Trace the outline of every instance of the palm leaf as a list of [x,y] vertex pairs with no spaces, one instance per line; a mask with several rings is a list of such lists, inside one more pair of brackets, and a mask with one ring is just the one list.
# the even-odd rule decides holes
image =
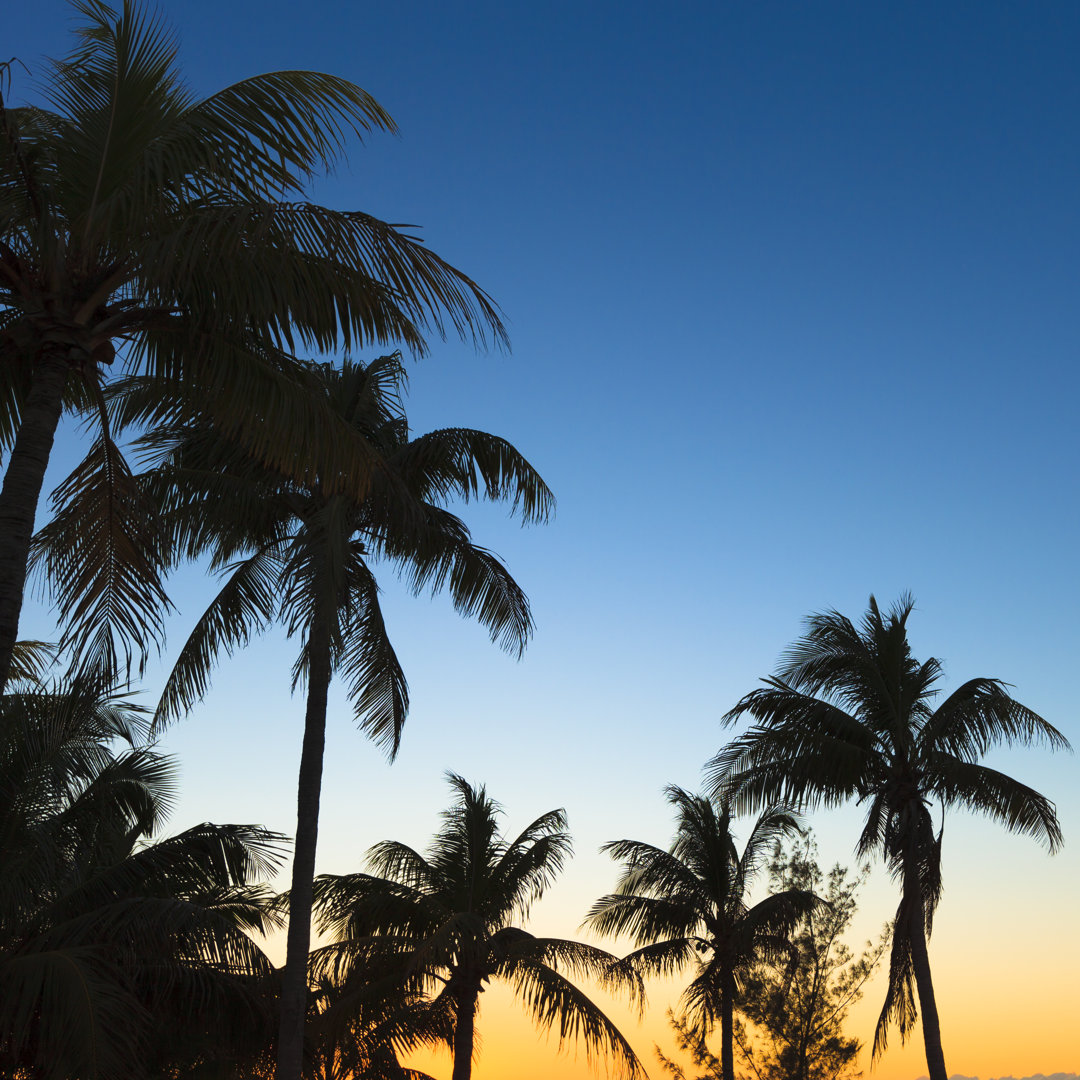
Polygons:
[[575,986],[560,974],[544,964],[524,960],[516,964],[510,977],[511,984],[541,1030],[556,1032],[560,1044],[568,1040],[580,1040],[584,1046],[587,1059],[592,1062],[598,1052],[611,1057],[620,1074],[630,1077],[642,1077],[646,1075],[644,1068],[629,1044],[611,1021]]

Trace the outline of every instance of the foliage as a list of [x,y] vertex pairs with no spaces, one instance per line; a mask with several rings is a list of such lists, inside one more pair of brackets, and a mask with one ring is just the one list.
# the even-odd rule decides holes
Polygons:
[[[371,967],[356,967],[343,981],[325,973],[312,979],[312,991],[308,998],[304,1038],[302,1080],[351,1080],[360,1076],[368,1080],[433,1080],[426,1073],[402,1066],[398,1057],[422,1047],[448,1044],[452,1033],[448,1013],[434,1009],[415,994],[402,991],[398,981]],[[229,1080],[273,1080],[277,1073],[277,1031],[272,1031],[259,1046],[259,1051],[241,1063]]]
[[[226,581],[183,647],[162,695],[157,717],[162,724],[189,709],[206,692],[213,663],[277,621],[302,640],[292,677],[307,684],[305,730],[298,785],[297,831],[292,873],[286,965],[282,990],[283,1032],[279,1043],[283,1075],[296,1078],[301,1062],[312,885],[316,854],[328,688],[334,674],[343,675],[359,726],[395,755],[408,708],[408,689],[381,612],[375,566],[388,563],[415,593],[448,591],[457,610],[482,622],[495,642],[520,654],[532,631],[528,598],[497,556],[473,543],[468,527],[446,505],[453,497],[503,499],[528,522],[545,520],[553,503],[552,494],[530,464],[505,439],[470,429],[446,429],[411,438],[402,400],[404,374],[399,353],[364,364],[308,365],[308,388],[354,437],[364,442],[378,465],[362,500],[335,487],[334,476],[311,464],[301,479],[271,467],[217,429],[196,419],[146,436],[142,444],[157,453],[158,467],[143,477],[143,489],[162,510],[159,526],[168,562],[210,554],[212,569],[225,573]],[[58,550],[83,527],[79,515],[55,520],[47,539]]]
[[884,1050],[889,1023],[896,1023],[903,1039],[916,1023],[915,987],[917,983],[931,1078],[946,1078],[926,943],[941,894],[940,856],[941,832],[934,829],[930,808],[935,801],[945,810],[960,805],[995,820],[1013,832],[1038,838],[1054,851],[1063,839],[1053,804],[1041,794],[977,760],[996,745],[1046,744],[1052,749],[1069,747],[1062,733],[1011,697],[998,679],[972,678],[939,702],[942,663],[932,658],[920,664],[912,655],[906,631],[914,600],[905,596],[885,615],[872,597],[860,628],[836,611],[810,616],[806,634],[787,650],[776,676],[744,697],[724,718],[727,724],[748,716],[755,723],[715,756],[709,766],[715,791],[725,793],[742,812],[783,799],[804,807],[836,806],[855,798],[866,810],[857,849],[860,857],[880,856],[901,885],[902,896],[893,925],[888,990],[875,1035],[874,1055]]
[[428,1075],[400,1064],[399,1057],[424,1046],[449,1045],[452,1040],[451,1015],[445,1010],[434,1008],[418,994],[401,991],[400,984],[386,972],[368,968],[354,968],[343,981],[338,982],[326,974],[318,980],[310,1001],[306,1040],[304,1080],[349,1080],[361,1076],[371,1080],[433,1080]]
[[[357,438],[364,441],[378,466],[363,500],[335,490],[330,478],[314,467],[302,480],[270,467],[213,428],[197,421],[162,430],[142,441],[143,449],[154,452],[159,467],[142,477],[143,490],[161,510],[162,547],[171,563],[210,554],[210,569],[224,575],[225,583],[183,647],[162,695],[156,721],[166,724],[191,708],[208,688],[210,668],[222,652],[231,653],[276,621],[301,638],[302,648],[293,673],[297,682],[309,672],[312,630],[322,620],[329,638],[333,669],[344,674],[358,724],[394,755],[408,707],[407,685],[386,631],[379,604],[376,570],[381,563],[396,573],[414,593],[447,591],[459,613],[479,619],[497,644],[520,655],[533,628],[527,598],[497,556],[474,544],[467,525],[445,506],[453,498],[506,500],[528,523],[545,521],[554,503],[550,491],[530,464],[505,439],[470,429],[445,429],[412,437],[401,397],[406,376],[398,353],[365,363],[345,361],[341,367],[309,365],[309,392]],[[48,540],[62,549],[81,527],[78,517],[65,515],[49,527]]]
[[705,1038],[685,1021],[680,1019],[669,1008],[667,1015],[669,1025],[675,1033],[678,1050],[683,1054],[688,1055],[694,1068],[705,1070],[690,1078],[684,1067],[676,1061],[663,1054],[659,1047],[655,1048],[658,1059],[664,1072],[676,1080],[723,1080],[722,1063],[709,1049]]
[[677,811],[677,833],[669,851],[639,841],[619,840],[603,847],[625,866],[615,892],[599,899],[589,912],[586,923],[605,935],[628,934],[637,948],[618,964],[624,973],[671,975],[691,964],[694,974],[681,999],[682,1014],[693,1030],[705,1036],[720,1022],[725,1078],[733,1080],[733,1014],[744,998],[746,977],[761,958],[785,958],[790,951],[789,936],[800,917],[819,902],[810,890],[795,888],[768,896],[753,906],[747,902],[751,886],[777,840],[798,832],[798,820],[784,807],[770,807],[756,821],[740,856],[731,830],[732,808],[726,801],[716,804],[671,785],[666,796]]
[[[9,452],[0,508],[0,681],[5,677],[15,639],[34,518],[57,424],[64,411],[81,416],[96,435],[90,454],[58,492],[58,511],[78,500],[87,516],[78,558],[45,563],[69,631],[66,643],[105,670],[160,641],[165,598],[155,551],[153,514],[140,512],[116,432],[127,424],[155,427],[184,399],[269,466],[298,475],[317,461],[333,487],[364,493],[373,463],[345,425],[303,390],[304,376],[293,357],[298,347],[324,352],[393,342],[424,353],[427,335],[452,330],[481,344],[507,342],[497,309],[485,292],[407,232],[359,211],[338,211],[305,201],[308,182],[342,162],[349,143],[374,130],[395,130],[393,120],[369,94],[344,79],[316,72],[284,71],[247,78],[200,101],[185,85],[176,62],[176,39],[155,13],[130,0],[115,10],[99,0],[72,0],[81,21],[71,54],[45,64],[41,105],[12,105],[9,92],[16,65],[0,67],[0,446]],[[135,378],[140,402],[109,416],[106,391]]]
[[270,964],[248,935],[266,931],[275,922],[264,887],[252,884],[277,868],[281,837],[252,826],[203,824],[167,838],[151,839],[162,827],[176,786],[172,764],[146,744],[147,718],[129,701],[85,677],[45,688],[26,677],[0,701],[0,979],[0,1071],[33,1080],[105,1080],[179,1074],[198,1065],[204,1075],[225,1071],[267,1034]]
[[809,835],[791,846],[777,849],[768,870],[771,891],[795,888],[810,890],[828,902],[804,914],[791,938],[794,950],[787,964],[757,964],[748,977],[741,1013],[749,1025],[736,1036],[743,1060],[758,1080],[844,1080],[852,1076],[860,1041],[844,1034],[843,1027],[848,1008],[862,997],[863,988],[888,946],[888,930],[876,945],[869,945],[857,957],[843,940],[855,913],[857,892],[865,877],[865,870],[854,879],[838,864],[825,875],[818,864],[816,845]]
[[608,1053],[627,1076],[645,1075],[629,1044],[602,1011],[569,980],[568,974],[611,984],[613,956],[581,942],[535,937],[517,925],[556,878],[572,852],[563,810],[554,810],[539,817],[512,840],[504,839],[498,828],[499,807],[481,787],[475,788],[457,775],[448,776],[456,801],[443,815],[444,823],[424,856],[401,843],[386,841],[370,849],[369,860],[373,873],[318,877],[315,892],[319,928],[338,940],[315,953],[315,972],[340,980],[372,963],[396,962],[402,987],[427,994],[436,1009],[448,1009],[454,1020],[454,1080],[470,1076],[478,998],[492,979],[508,982],[542,1030],[556,1030],[560,1039],[581,1038],[588,1054]]

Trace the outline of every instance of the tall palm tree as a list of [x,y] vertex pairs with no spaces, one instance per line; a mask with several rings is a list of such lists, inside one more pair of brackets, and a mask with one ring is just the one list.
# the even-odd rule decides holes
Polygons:
[[[250,1040],[268,1036],[270,964],[248,934],[265,932],[275,922],[267,888],[256,883],[275,871],[283,838],[251,826],[202,824],[171,837],[151,839],[162,827],[176,786],[172,764],[144,743],[149,719],[129,702],[82,678],[59,686],[38,685],[24,663],[16,690],[0,698],[0,1015],[0,1073],[36,1080],[105,1080],[150,1077],[197,1062],[207,1069],[253,1049]],[[199,1019],[214,1016],[212,1031]]]
[[880,856],[901,885],[901,900],[893,923],[889,985],[875,1035],[874,1056],[885,1048],[888,1025],[894,1021],[905,1038],[917,1019],[913,983],[918,992],[930,1080],[947,1080],[927,945],[934,913],[941,895],[941,829],[935,833],[930,809],[935,801],[944,809],[961,806],[995,820],[1013,832],[1037,838],[1054,851],[1063,840],[1053,804],[1036,791],[977,761],[993,746],[1043,743],[1052,749],[1069,748],[1065,737],[1045,720],[1012,698],[1000,680],[982,677],[968,681],[939,702],[942,665],[933,657],[920,664],[911,654],[906,624],[915,602],[905,595],[884,615],[873,598],[859,628],[835,610],[809,617],[807,633],[788,649],[775,676],[744,697],[723,719],[729,724],[747,715],[755,724],[717,754],[710,764],[713,783],[743,810],[782,799],[811,808],[837,806],[853,798],[866,808],[857,850],[860,856]]
[[[302,1050],[311,910],[329,683],[336,672],[344,677],[359,727],[395,755],[408,706],[407,684],[388,636],[379,604],[375,567],[380,560],[396,571],[414,593],[448,591],[458,612],[478,619],[498,645],[520,654],[533,630],[528,599],[498,557],[474,544],[464,522],[444,506],[451,497],[508,500],[525,521],[544,521],[552,505],[552,495],[537,473],[511,445],[496,436],[466,429],[444,429],[411,439],[401,399],[404,372],[397,354],[364,365],[347,361],[340,369],[314,365],[310,371],[327,410],[368,446],[377,464],[365,499],[335,489],[322,472],[312,471],[302,480],[270,467],[205,424],[150,440],[164,444],[161,469],[144,478],[154,504],[164,507],[161,527],[173,559],[211,553],[213,569],[228,571],[226,582],[189,637],[163,692],[157,720],[163,724],[189,709],[205,692],[213,662],[279,620],[302,641],[293,681],[307,680],[307,702],[298,787],[297,827],[290,893],[286,968],[283,985],[279,1076],[298,1077]],[[80,520],[61,518],[52,540],[59,551],[71,550],[64,535],[77,534]]]
[[[348,141],[374,129],[395,131],[393,120],[370,95],[346,80],[315,72],[285,71],[248,78],[200,101],[185,87],[177,70],[175,39],[159,20],[128,0],[118,13],[100,0],[72,0],[83,22],[71,55],[44,67],[43,105],[10,105],[11,64],[0,67],[0,447],[9,452],[0,501],[0,690],[15,642],[35,514],[57,426],[65,409],[97,421],[99,440],[83,469],[122,489],[101,503],[96,557],[104,561],[96,609],[79,613],[88,628],[115,616],[117,632],[143,650],[160,630],[161,589],[156,567],[120,557],[141,542],[123,512],[126,473],[101,396],[118,351],[128,372],[140,372],[164,392],[197,385],[203,411],[275,467],[296,469],[321,456],[332,486],[364,491],[371,464],[336,422],[295,390],[294,345],[322,350],[396,341],[422,353],[425,333],[450,328],[481,343],[506,341],[496,307],[482,289],[408,234],[364,213],[333,210],[303,201],[308,181],[341,161]],[[139,418],[152,423],[158,417],[151,406]]]
[[402,843],[386,841],[369,850],[371,874],[321,875],[316,882],[316,914],[321,931],[333,933],[339,941],[316,952],[315,966],[326,971],[347,971],[353,966],[397,957],[405,985],[424,989],[433,995],[433,1006],[450,1008],[453,1025],[453,1080],[470,1080],[479,998],[490,980],[508,981],[540,1027],[582,1039],[588,1053],[609,1052],[628,1077],[644,1076],[644,1070],[626,1040],[601,1010],[567,978],[563,972],[611,983],[613,956],[576,941],[535,937],[517,925],[560,872],[571,852],[564,811],[551,811],[536,819],[511,841],[503,838],[498,829],[499,804],[458,775],[447,776],[456,798],[425,857]]
[[599,899],[589,912],[585,923],[605,935],[628,934],[638,947],[620,962],[620,967],[640,975],[676,973],[692,963],[695,975],[682,996],[683,1013],[693,1029],[703,1037],[719,1022],[721,1029],[722,1080],[734,1080],[734,1018],[743,976],[761,959],[786,954],[789,935],[799,918],[819,902],[811,891],[790,890],[768,896],[751,907],[747,898],[755,876],[767,863],[778,840],[799,831],[797,818],[783,807],[773,807],[757,819],[740,856],[731,830],[732,808],[669,785],[665,794],[677,813],[677,833],[669,850],[632,840],[612,841],[601,848],[626,865],[614,892]]

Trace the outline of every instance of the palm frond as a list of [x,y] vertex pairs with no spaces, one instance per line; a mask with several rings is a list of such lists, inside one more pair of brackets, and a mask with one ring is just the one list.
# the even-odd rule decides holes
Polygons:
[[537,472],[519,452],[505,440],[487,433],[470,429],[442,429],[418,436],[407,443],[394,457],[395,466],[410,485],[414,485],[420,498],[441,504],[457,496],[467,501],[482,496],[491,500],[510,502],[511,512],[520,511],[524,522],[546,522],[554,511],[555,497]]
[[364,560],[363,544],[353,540],[349,546],[347,578],[348,605],[340,620],[344,625],[336,666],[346,683],[357,723],[376,743],[386,747],[391,761],[397,753],[409,705],[408,683],[388,635],[378,598],[379,588],[374,576]]
[[943,750],[961,759],[972,760],[985,754],[995,745],[1021,745],[1044,744],[1054,751],[1072,749],[1064,735],[1040,716],[1013,699],[1007,692],[1005,684],[996,679],[978,678],[966,682],[946,698],[937,708],[920,733],[920,742],[925,751]]
[[979,764],[961,760],[950,755],[934,754],[928,760],[928,781],[946,806],[962,806],[978,814],[991,818],[1016,834],[1029,836],[1046,845],[1051,852],[1058,851],[1064,840],[1054,803],[1038,792],[1001,772]]
[[789,806],[777,805],[766,809],[757,818],[744,846],[742,855],[738,859],[737,881],[736,888],[741,892],[745,892],[749,885],[774,854],[777,844],[784,840],[801,834],[803,830],[802,820]]
[[163,614],[172,607],[163,586],[163,563],[156,516],[105,425],[85,459],[53,493],[53,518],[35,537],[31,551],[32,566],[37,566],[48,584],[65,630],[59,648],[72,651],[75,663],[106,671],[129,670],[135,655],[141,671],[151,647],[164,639]]
[[281,563],[275,550],[257,552],[232,568],[225,584],[196,625],[183,648],[164,687],[155,716],[155,728],[165,725],[178,717],[204,696],[209,686],[209,673],[222,649],[228,654],[246,644],[252,636],[268,625],[278,604]]
[[8,675],[8,691],[30,690],[42,687],[48,670],[56,663],[57,648],[55,644],[38,641],[25,640],[16,643]]
[[488,631],[491,640],[505,650],[521,656],[532,634],[533,622],[529,601],[523,590],[497,555],[471,543],[459,519],[447,512],[428,506],[429,527],[416,536],[407,551],[398,542],[381,544],[386,554],[397,566],[407,586],[415,593],[449,591],[456,611],[481,623]]
[[572,842],[568,833],[565,811],[561,809],[546,813],[526,827],[516,838],[505,845],[491,870],[492,884],[492,897],[498,900],[487,910],[492,919],[526,918],[533,902],[539,899],[561,873],[572,854]]
[[92,948],[37,951],[0,957],[0,1042],[0,1055],[17,1068],[30,1068],[47,1080],[60,1080],[79,1075],[120,1077],[126,1067],[139,1060],[149,1041],[148,1015],[116,979],[114,965],[101,949]]
[[888,982],[885,1001],[877,1022],[871,1057],[874,1061],[887,1049],[888,1028],[895,1024],[904,1042],[915,1024],[918,1016],[915,1000],[914,973],[908,920],[917,917],[910,910],[910,905],[902,901],[893,923]]
[[236,1030],[229,1020],[260,996],[254,984],[269,977],[272,967],[250,937],[275,925],[268,892],[252,879],[272,872],[280,858],[281,837],[251,826],[204,825],[163,841],[148,842],[161,827],[176,788],[173,763],[144,744],[146,719],[97,675],[80,674],[70,682],[0,697],[0,949],[0,1069],[49,1078],[95,1076],[108,1080],[155,1068],[165,1029],[182,1031],[190,1044],[200,1021],[190,1019],[209,1009],[220,1015],[219,1037]]
[[657,976],[663,978],[674,976],[684,970],[686,966],[698,958],[702,950],[709,950],[703,939],[688,937],[670,937],[666,940],[658,941],[638,947],[617,961],[612,970],[612,975],[617,978]]
[[581,991],[561,975],[544,964],[521,961],[510,977],[512,985],[541,1030],[556,1032],[560,1044],[568,1040],[580,1040],[591,1063],[600,1054],[611,1057],[620,1074],[630,1077],[645,1077],[645,1070],[627,1041],[602,1011]]

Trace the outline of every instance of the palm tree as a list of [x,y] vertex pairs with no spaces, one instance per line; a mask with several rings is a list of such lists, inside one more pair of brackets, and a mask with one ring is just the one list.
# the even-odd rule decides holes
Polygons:
[[606,935],[629,934],[638,948],[619,962],[622,969],[641,975],[670,975],[693,963],[695,975],[682,996],[683,1014],[702,1039],[720,1022],[722,1080],[734,1080],[733,1024],[743,977],[762,958],[786,955],[789,935],[799,918],[819,902],[811,891],[793,890],[771,895],[750,907],[747,896],[757,872],[766,864],[778,840],[800,831],[796,817],[783,807],[772,807],[757,819],[740,856],[731,829],[731,808],[669,785],[665,794],[677,812],[677,833],[669,851],[633,840],[612,841],[601,848],[626,865],[615,892],[598,899],[587,916],[586,924]]
[[426,1047],[451,1044],[452,1028],[448,1011],[433,1008],[416,992],[402,994],[400,984],[378,970],[354,968],[346,972],[322,972],[310,997],[304,1080],[349,1080],[361,1076],[368,1080],[433,1080],[428,1074],[400,1065],[399,1056]]
[[[321,457],[334,486],[364,492],[371,464],[332,418],[295,393],[294,345],[322,350],[396,341],[423,353],[426,333],[451,328],[481,344],[507,341],[497,310],[486,293],[413,237],[365,213],[332,210],[303,201],[307,181],[341,161],[348,141],[372,130],[396,130],[392,119],[370,95],[348,81],[316,72],[288,71],[255,76],[198,101],[184,85],[177,70],[173,35],[131,0],[118,13],[99,0],[72,0],[84,22],[70,57],[46,65],[42,105],[12,107],[7,100],[13,65],[0,66],[0,448],[10,451],[0,499],[0,691],[16,637],[35,513],[58,422],[67,409],[96,422],[100,436],[83,470],[98,478],[98,488],[121,484],[114,497],[101,499],[95,531],[99,594],[92,610],[77,610],[81,631],[113,617],[117,633],[143,650],[160,631],[161,588],[157,567],[126,556],[143,541],[120,508],[127,497],[126,474],[101,394],[118,350],[128,372],[140,372],[164,395],[197,387],[202,411],[275,467],[296,469]],[[153,424],[160,411],[149,405],[138,419]]]
[[[396,353],[365,365],[346,361],[340,370],[323,364],[310,369],[326,409],[368,446],[378,463],[363,501],[335,489],[321,473],[311,472],[303,481],[270,467],[204,424],[168,434],[161,469],[144,478],[154,504],[163,506],[162,528],[174,559],[211,553],[213,569],[229,571],[225,584],[188,638],[163,692],[157,720],[164,724],[193,706],[207,689],[210,669],[220,653],[245,646],[252,636],[279,620],[303,641],[293,681],[307,680],[307,702],[298,787],[297,827],[290,893],[286,968],[282,991],[281,1076],[299,1076],[307,983],[306,974],[329,682],[335,673],[344,676],[358,725],[395,756],[408,706],[408,687],[383,623],[374,568],[377,559],[390,563],[414,593],[448,591],[458,612],[479,619],[497,644],[520,655],[533,629],[528,599],[497,556],[475,545],[465,524],[444,506],[451,497],[509,500],[525,521],[544,521],[552,505],[552,495],[537,473],[513,447],[498,437],[466,429],[446,429],[411,439],[400,395],[405,372]],[[65,535],[76,535],[81,522],[64,518],[52,538],[58,550],[71,550]]]
[[[434,1080],[426,1073],[400,1065],[400,1056],[423,1048],[449,1045],[453,1037],[448,1011],[434,1008],[416,992],[403,992],[399,980],[374,968],[353,968],[346,972],[312,972],[304,1044],[302,1080],[351,1080],[357,1076],[370,1080]],[[275,1075],[276,1039],[273,1033],[261,1043],[260,1052],[240,1060],[233,1072],[222,1075],[221,1080],[264,1080]]]
[[896,1021],[903,1039],[917,1020],[913,983],[917,990],[931,1080],[947,1080],[927,947],[933,915],[941,895],[940,859],[941,831],[934,831],[930,805],[962,806],[997,821],[1011,831],[1040,839],[1053,851],[1063,840],[1053,805],[1043,795],[978,761],[992,746],[1043,743],[1053,749],[1069,747],[1062,733],[1009,695],[1002,681],[986,677],[971,679],[935,705],[943,672],[939,660],[915,661],[907,639],[907,621],[915,602],[906,595],[884,616],[872,595],[860,628],[835,610],[810,616],[807,633],[786,652],[776,676],[744,697],[723,719],[727,724],[749,715],[756,723],[717,754],[710,764],[712,781],[743,810],[781,799],[811,808],[836,806],[853,798],[865,806],[865,823],[857,847],[860,857],[881,856],[901,887],[901,900],[893,923],[889,983],[874,1042],[874,1056],[885,1048],[888,1024]]
[[581,942],[535,937],[518,926],[562,869],[571,851],[564,810],[555,810],[538,817],[513,840],[503,839],[498,829],[499,804],[455,774],[447,775],[456,798],[425,857],[400,842],[384,841],[368,851],[372,874],[324,875],[317,878],[315,907],[320,930],[335,934],[338,942],[315,952],[316,969],[340,972],[355,966],[397,958],[405,986],[431,992],[434,1007],[450,1008],[453,1022],[453,1080],[467,1080],[471,1075],[479,997],[493,978],[508,982],[544,1031],[557,1026],[560,1038],[581,1037],[588,1053],[609,1052],[628,1077],[644,1076],[644,1070],[626,1040],[604,1014],[563,972],[611,983],[613,956]]
[[[203,824],[167,838],[150,840],[164,822],[176,785],[172,764],[144,743],[149,720],[133,704],[84,679],[46,688],[35,681],[32,664],[21,663],[18,688],[0,699],[0,954],[0,1073],[36,1080],[107,1080],[156,1076],[185,1064],[216,1065],[257,1049],[257,1040],[268,1036],[271,965],[248,934],[265,932],[275,921],[267,888],[251,884],[275,871],[282,837],[251,826]],[[213,1029],[199,1018],[213,1015]]]

